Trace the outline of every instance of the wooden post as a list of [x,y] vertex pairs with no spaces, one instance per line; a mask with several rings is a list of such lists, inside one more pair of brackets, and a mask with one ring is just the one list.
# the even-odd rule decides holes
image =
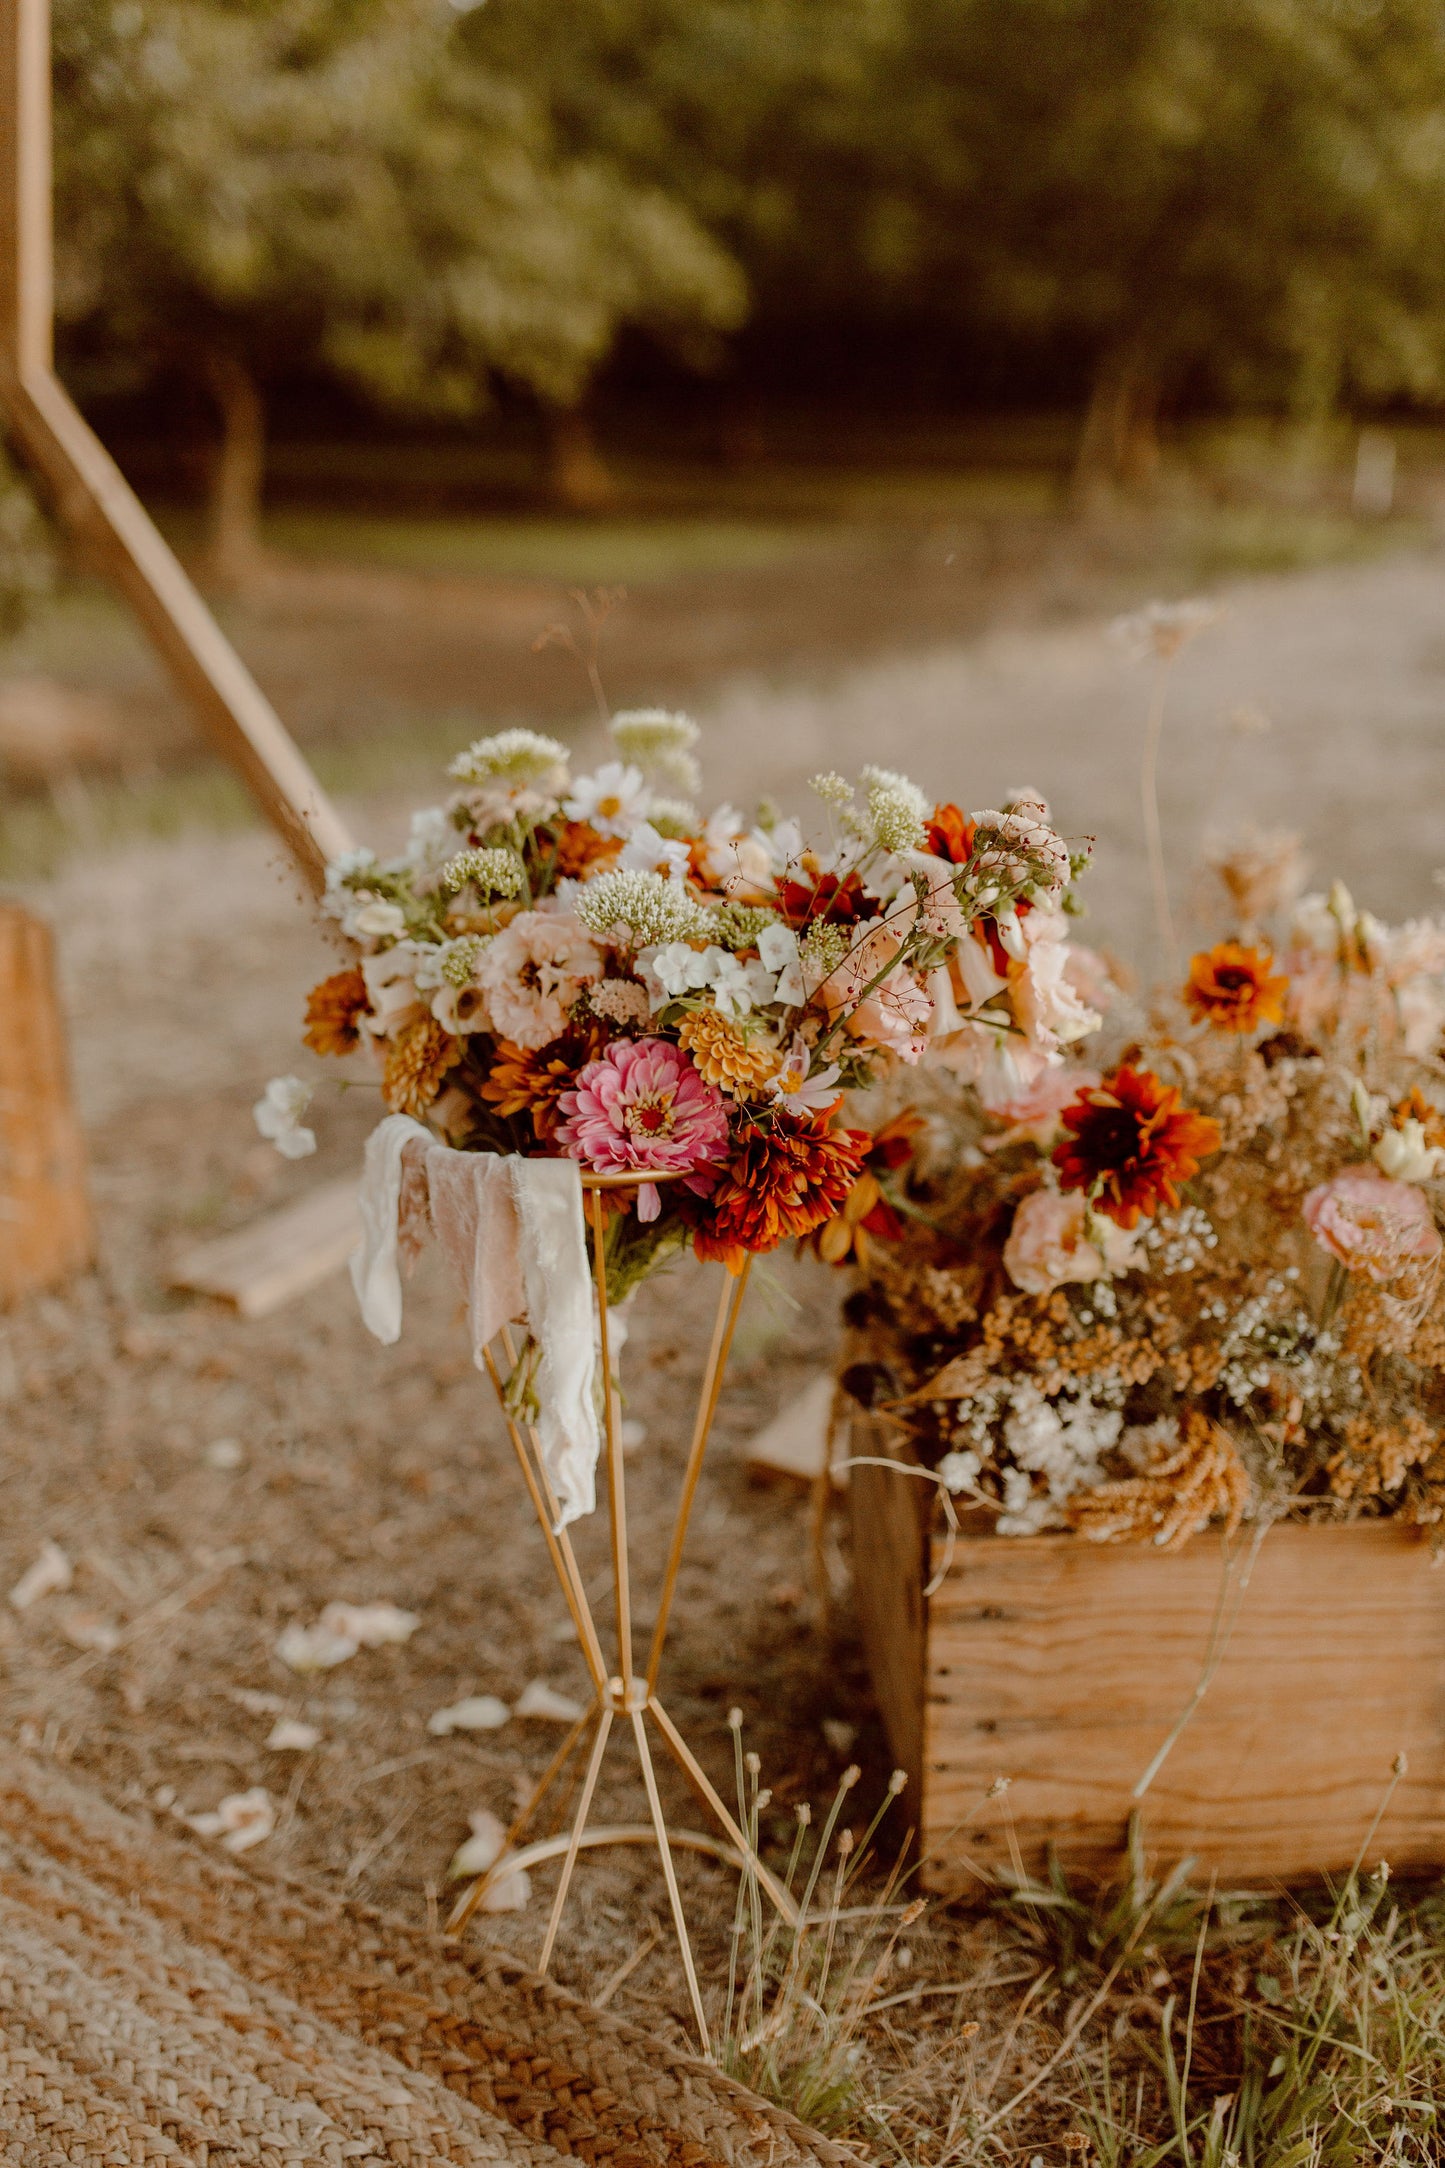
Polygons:
[[297,747],[116,466],[66,393],[53,367],[49,0],[0,0],[0,410],[21,452],[45,483],[62,521],[122,590],[209,738],[246,783],[314,889],[320,890],[327,861],[351,847],[347,831]]
[[92,1224],[86,1195],[84,1149],[71,1098],[64,1035],[54,977],[53,945],[47,925],[16,905],[0,904],[0,1309],[86,1265],[93,1256]]

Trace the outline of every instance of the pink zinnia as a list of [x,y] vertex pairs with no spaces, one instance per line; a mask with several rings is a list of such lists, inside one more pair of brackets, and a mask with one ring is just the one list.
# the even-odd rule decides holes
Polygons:
[[1441,1240],[1427,1199],[1419,1188],[1365,1169],[1348,1169],[1310,1191],[1303,1202],[1303,1217],[1313,1236],[1341,1264],[1382,1284],[1396,1277],[1409,1263],[1432,1264],[1441,1254]]
[[[670,1041],[652,1038],[639,1041],[618,1040],[579,1073],[576,1088],[561,1094],[558,1104],[564,1118],[556,1135],[562,1151],[603,1173],[648,1169],[686,1173],[725,1156],[729,1138],[726,1105],[721,1095],[703,1079],[686,1053]],[[644,1182],[637,1194],[638,1219],[656,1220],[661,1208],[657,1186]]]

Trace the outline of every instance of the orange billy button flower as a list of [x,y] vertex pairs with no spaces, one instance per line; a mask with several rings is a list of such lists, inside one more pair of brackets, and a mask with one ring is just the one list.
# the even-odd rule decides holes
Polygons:
[[1097,1210],[1128,1230],[1143,1216],[1152,1215],[1161,1203],[1178,1207],[1178,1184],[1195,1175],[1202,1160],[1219,1150],[1223,1138],[1216,1122],[1181,1106],[1178,1089],[1165,1086],[1155,1074],[1124,1066],[1097,1086],[1086,1087],[1060,1117],[1068,1134],[1052,1154],[1063,1189],[1088,1191]]
[[1268,951],[1243,946],[1236,942],[1225,942],[1193,956],[1184,995],[1194,1017],[1219,1029],[1245,1035],[1266,1024],[1280,1024],[1283,1019],[1283,998],[1289,983],[1285,976],[1271,976],[1272,958]]
[[354,1050],[359,1042],[359,1020],[369,1009],[369,996],[362,970],[352,967],[333,974],[313,988],[307,998],[304,1044],[319,1055],[344,1055]]

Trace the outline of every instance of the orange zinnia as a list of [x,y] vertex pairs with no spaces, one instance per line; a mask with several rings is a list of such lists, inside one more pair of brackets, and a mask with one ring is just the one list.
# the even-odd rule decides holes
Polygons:
[[1178,1089],[1165,1086],[1154,1073],[1123,1067],[1098,1085],[1082,1089],[1077,1100],[1061,1114],[1068,1134],[1052,1154],[1063,1189],[1088,1191],[1098,1211],[1128,1230],[1163,1204],[1178,1207],[1177,1185],[1196,1174],[1201,1160],[1219,1150],[1223,1138],[1216,1122],[1181,1106]]
[[975,831],[973,822],[953,803],[940,803],[933,809],[927,824],[927,847],[934,856],[957,865],[965,865],[972,855]]
[[1188,982],[1184,989],[1184,996],[1195,1017],[1229,1033],[1246,1034],[1265,1024],[1277,1024],[1283,1021],[1283,998],[1289,983],[1285,976],[1271,976],[1272,958],[1268,951],[1246,947],[1236,942],[1225,942],[1192,957]]
[[494,1060],[479,1088],[481,1098],[506,1117],[529,1116],[538,1143],[550,1144],[561,1121],[559,1101],[563,1092],[575,1087],[579,1072],[602,1053],[606,1042],[604,1032],[596,1026],[568,1029],[560,1038],[539,1049],[530,1051],[505,1040],[498,1041]]
[[695,1222],[694,1248],[699,1257],[723,1260],[731,1272],[739,1272],[746,1254],[770,1251],[787,1238],[806,1235],[839,1212],[849,1195],[873,1139],[864,1132],[824,1129],[819,1122],[781,1117],[767,1128],[748,1124],[738,1133],[720,1177],[707,1198],[679,1202]]

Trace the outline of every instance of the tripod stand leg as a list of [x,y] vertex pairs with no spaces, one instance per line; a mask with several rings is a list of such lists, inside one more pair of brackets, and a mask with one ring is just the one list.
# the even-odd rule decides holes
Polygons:
[[632,1723],[660,1858],[666,1883],[675,1929],[703,2054],[711,2058],[710,2037],[702,2002],[696,1968],[672,1858],[671,1845],[658,1790],[645,1725],[645,1711],[633,1709]]
[[555,1896],[538,1965],[539,1973],[545,1974],[548,1968],[591,1805],[603,1757],[613,1722],[613,1709],[603,1706],[561,1875]]
[[647,1705],[663,1736],[664,1740],[694,1791],[722,1825],[734,1847],[747,1863],[775,1907],[789,1925],[796,1925],[799,1917],[798,1906],[784,1886],[759,1858],[655,1695]]

